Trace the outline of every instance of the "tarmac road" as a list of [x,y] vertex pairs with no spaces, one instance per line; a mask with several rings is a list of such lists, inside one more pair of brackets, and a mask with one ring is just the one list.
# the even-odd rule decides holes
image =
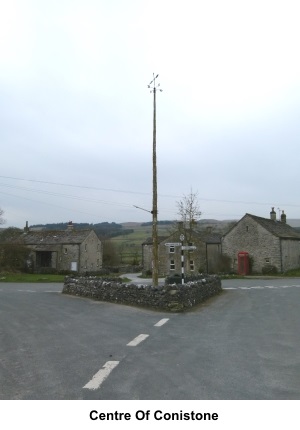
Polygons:
[[0,399],[142,399],[198,400],[223,399],[300,399],[300,279],[252,279],[223,281],[224,292],[190,312],[175,314],[159,312],[62,295],[62,284],[22,284],[0,283]]

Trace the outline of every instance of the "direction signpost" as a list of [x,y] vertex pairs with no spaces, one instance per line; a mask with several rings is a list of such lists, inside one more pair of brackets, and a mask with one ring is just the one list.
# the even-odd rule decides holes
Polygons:
[[165,246],[174,247],[181,246],[181,283],[184,284],[184,251],[192,251],[198,248],[195,246],[185,246],[184,247],[183,242],[185,238],[183,234],[181,234],[180,237],[181,242],[167,243],[165,243]]

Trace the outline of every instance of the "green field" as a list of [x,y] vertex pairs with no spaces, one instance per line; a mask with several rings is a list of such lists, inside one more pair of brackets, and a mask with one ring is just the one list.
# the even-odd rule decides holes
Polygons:
[[47,274],[38,274],[12,273],[10,274],[0,274],[0,282],[21,282],[36,283],[34,282],[41,283],[56,282],[63,283],[64,281],[65,275]]
[[[123,223],[122,225],[124,229],[134,229],[133,233],[126,235],[126,234],[115,237],[110,240],[115,245],[119,260],[119,264],[140,264],[142,261],[142,243],[146,241],[147,239],[152,237],[152,225],[148,225],[144,226],[140,223]],[[232,222],[233,221],[200,220],[199,226],[204,232],[207,227],[211,227],[214,232],[224,233]],[[171,235],[172,231],[174,231],[174,224],[158,224],[158,237],[167,237]]]
[[[129,223],[127,224],[123,224],[123,228],[129,228],[134,230],[134,232],[127,235],[121,235],[111,239],[112,243],[115,245],[120,264],[141,264],[142,260],[142,243],[146,241],[147,239],[152,237],[152,225],[143,226],[139,223]],[[170,225],[158,225],[158,235],[159,237],[163,236],[166,237],[170,235],[172,226]]]

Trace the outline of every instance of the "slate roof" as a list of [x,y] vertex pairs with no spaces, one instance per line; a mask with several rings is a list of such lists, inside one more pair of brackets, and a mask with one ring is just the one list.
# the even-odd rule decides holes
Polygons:
[[202,241],[206,243],[207,244],[220,244],[221,242],[221,234],[215,233],[199,232],[198,235]]
[[265,218],[259,217],[248,213],[244,216],[252,217],[251,218],[263,227],[268,231],[275,236],[282,238],[291,239],[296,239],[300,240],[300,234],[290,226],[287,224],[280,221]]
[[55,231],[54,230],[30,231],[26,233],[21,233],[21,235],[11,240],[13,242],[20,242],[26,245],[34,245],[41,244],[45,245],[66,244],[79,244],[83,242],[88,236],[92,230],[77,230],[73,230]]

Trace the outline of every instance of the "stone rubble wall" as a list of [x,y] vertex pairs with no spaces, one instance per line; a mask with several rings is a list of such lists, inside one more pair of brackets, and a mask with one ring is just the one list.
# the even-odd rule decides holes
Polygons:
[[181,312],[189,309],[203,302],[209,298],[218,294],[222,291],[221,281],[219,277],[214,275],[210,275],[198,280],[183,284],[171,284],[155,287],[150,285],[136,284],[123,284],[120,279],[103,279],[90,276],[88,277],[66,277],[62,293],[89,298],[96,300],[148,308],[173,312]]

